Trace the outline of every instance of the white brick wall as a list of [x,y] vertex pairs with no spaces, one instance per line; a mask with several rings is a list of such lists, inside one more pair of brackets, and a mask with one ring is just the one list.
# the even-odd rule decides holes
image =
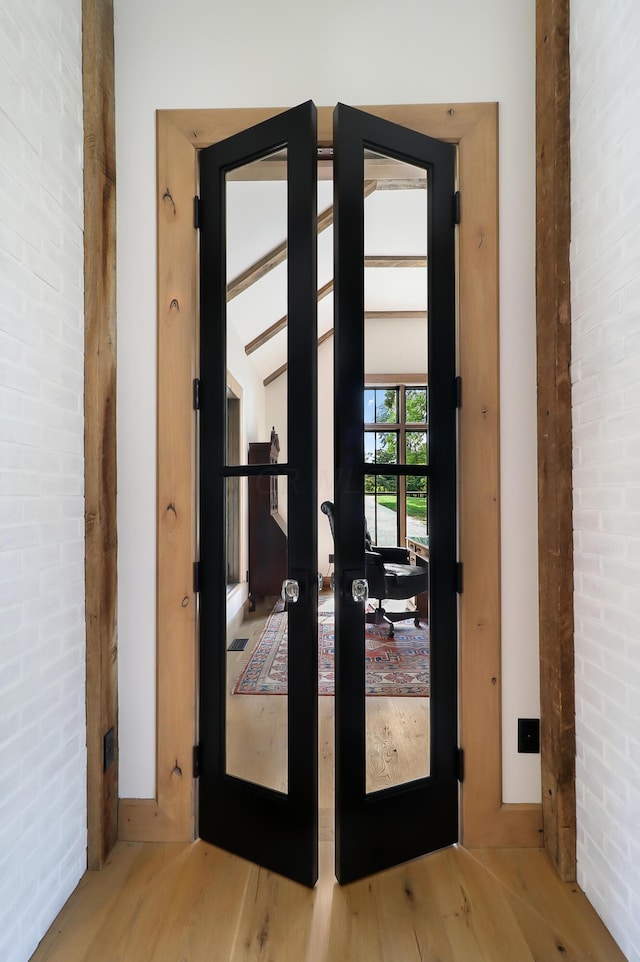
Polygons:
[[640,4],[634,0],[571,0],[572,269],[574,474],[578,880],[630,961],[640,961],[640,58]]
[[86,867],[86,788],[83,471],[83,247],[81,37],[81,0],[2,0],[0,7],[0,959],[4,962],[26,962]]

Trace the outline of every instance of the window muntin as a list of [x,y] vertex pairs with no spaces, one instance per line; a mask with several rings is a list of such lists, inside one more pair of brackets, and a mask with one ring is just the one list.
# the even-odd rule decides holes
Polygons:
[[[389,384],[383,386],[366,387],[364,391],[364,461],[371,464],[428,465],[428,385]],[[424,476],[365,474],[365,513],[373,544],[405,544],[407,539],[413,537],[428,538],[428,479]],[[384,423],[385,431],[378,429]]]

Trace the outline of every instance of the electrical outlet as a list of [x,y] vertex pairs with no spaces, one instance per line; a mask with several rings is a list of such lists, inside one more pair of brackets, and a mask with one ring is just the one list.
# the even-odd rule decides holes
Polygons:
[[540,753],[540,720],[537,718],[518,718],[518,753]]
[[104,736],[103,743],[103,771],[106,772],[113,763],[115,759],[115,731],[114,727],[111,727]]

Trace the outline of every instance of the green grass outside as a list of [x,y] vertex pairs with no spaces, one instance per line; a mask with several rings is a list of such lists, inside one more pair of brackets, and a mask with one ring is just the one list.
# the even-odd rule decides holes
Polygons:
[[[426,520],[426,498],[419,498],[407,496],[406,501],[406,508],[408,516],[422,520]],[[397,497],[394,495],[385,495],[377,497],[379,504],[392,510],[397,512]]]

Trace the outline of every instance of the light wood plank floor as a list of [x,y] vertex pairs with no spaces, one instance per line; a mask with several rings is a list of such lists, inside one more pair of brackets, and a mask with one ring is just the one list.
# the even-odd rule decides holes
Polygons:
[[561,959],[567,962],[625,962],[622,955],[577,886],[560,882],[543,850],[468,851],[456,846],[342,888],[333,880],[332,843],[321,842],[321,878],[312,891],[199,841],[189,844],[119,843],[101,873],[87,873],[33,956],[32,962],[319,962],[549,962]]
[[[86,874],[33,956],[32,962],[285,962],[547,962],[561,958],[567,962],[625,962],[623,957],[577,885],[561,883],[543,850],[467,851],[460,847],[450,848],[342,888],[336,884],[333,868],[333,697],[319,698],[320,879],[312,891],[200,841],[189,844],[118,843],[103,872]],[[286,767],[286,755],[276,749],[286,698],[238,696],[228,699],[229,716],[236,734],[227,747],[240,771],[275,786]],[[370,719],[371,787],[377,788],[424,773],[414,770],[417,755],[416,724],[423,729],[424,699],[378,698]],[[241,630],[252,639],[245,653],[230,656],[229,692],[263,625],[266,614],[257,613]]]
[[[227,653],[227,769],[230,774],[282,792],[287,791],[287,698],[282,696],[233,694],[235,684],[258,643],[275,599],[259,601],[255,611],[246,613],[245,620],[226,638],[229,645],[235,635],[249,639],[244,651]],[[366,699],[366,791],[376,791],[429,775],[429,698],[373,696]],[[321,790],[320,803],[321,809],[333,805],[333,784],[331,758],[334,733],[334,698],[320,695],[318,702],[320,752],[327,770],[326,776],[320,773]],[[332,593],[326,592],[320,598],[332,602]]]

